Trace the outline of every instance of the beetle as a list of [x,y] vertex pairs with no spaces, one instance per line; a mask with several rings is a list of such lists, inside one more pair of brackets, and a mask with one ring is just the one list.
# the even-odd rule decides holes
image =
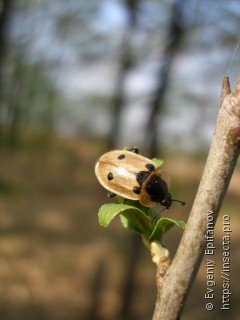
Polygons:
[[109,196],[118,195],[131,200],[139,201],[144,207],[155,207],[160,204],[167,209],[170,207],[173,201],[179,202],[183,205],[186,203],[182,201],[173,199],[168,190],[169,179],[162,169],[161,166],[157,167],[156,163],[149,159],[139,154],[137,148],[133,148],[128,150],[113,150],[102,155],[97,162],[95,166],[95,173],[101,185],[109,191]]

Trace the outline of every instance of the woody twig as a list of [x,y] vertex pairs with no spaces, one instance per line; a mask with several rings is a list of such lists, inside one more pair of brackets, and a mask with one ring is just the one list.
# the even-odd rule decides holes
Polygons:
[[212,212],[213,222],[213,227],[216,221],[234,169],[240,152],[240,76],[237,82],[235,89],[231,92],[229,81],[228,77],[224,77],[222,87],[220,102],[220,107],[215,130],[204,172],[190,213],[187,225],[176,254],[171,265],[165,274],[156,274],[158,292],[155,310],[153,320],[172,320],[179,319],[186,301],[189,292],[201,263],[206,245],[205,238],[207,231],[207,217],[209,212]]

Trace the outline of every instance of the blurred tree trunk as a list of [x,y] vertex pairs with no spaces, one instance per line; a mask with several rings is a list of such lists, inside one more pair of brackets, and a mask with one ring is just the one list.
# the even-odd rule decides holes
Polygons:
[[172,15],[166,36],[168,42],[165,47],[163,54],[163,63],[159,71],[158,80],[157,85],[152,97],[152,101],[150,103],[150,114],[147,126],[146,135],[146,144],[148,147],[149,152],[149,157],[152,158],[159,154],[158,149],[158,116],[163,112],[164,104],[164,100],[167,89],[169,79],[170,69],[174,58],[179,48],[183,35],[183,28],[182,17],[184,5],[184,0],[176,0],[172,6]]
[[[158,112],[162,111],[164,97],[168,83],[168,78],[170,69],[174,56],[178,49],[183,32],[183,29],[181,25],[181,18],[182,14],[181,10],[182,0],[177,0],[173,5],[172,14],[172,18],[169,24],[169,28],[167,34],[168,43],[167,44],[164,51],[164,56],[163,60],[165,61],[159,72],[158,84],[152,100],[150,103],[151,111],[147,128],[148,144],[149,156],[152,157],[156,156],[157,152],[157,133],[158,125],[157,118]],[[127,267],[127,273],[125,282],[123,285],[123,302],[122,309],[120,313],[119,319],[133,319],[134,317],[131,309],[135,286],[134,283],[134,279],[136,272],[138,261],[138,257],[141,251],[142,245],[136,235],[132,234],[129,243],[130,249],[126,265]],[[127,56],[123,54],[121,62],[122,72],[119,76],[119,85],[121,81],[120,90],[118,91],[119,96],[116,95],[116,101],[118,101],[119,105],[115,104],[115,121],[113,122],[117,130],[114,136],[114,127],[112,134],[112,139],[117,139],[118,135],[121,108],[123,104],[123,90],[124,78],[128,70],[124,66],[124,61],[127,61]],[[114,142],[111,147],[115,146],[117,140],[111,140]],[[124,51],[126,55],[128,51]]]
[[9,127],[7,139],[8,146],[12,149],[15,149],[19,141],[19,127],[24,115],[25,109],[23,105],[25,102],[21,94],[25,92],[24,84],[24,80],[25,82],[27,76],[25,70],[24,64],[16,59],[14,65],[13,76],[11,84],[11,89],[14,94],[8,94],[8,120],[7,122]]
[[[13,0],[1,0],[0,9],[0,62],[0,118],[1,116],[2,112],[3,100],[3,88],[4,68],[4,61],[6,53],[8,35],[9,33],[9,24],[13,2]],[[2,120],[0,119],[0,146],[2,145],[3,141],[3,135]]]
[[128,13],[128,22],[120,47],[120,51],[118,72],[116,84],[115,94],[113,98],[113,109],[112,126],[110,131],[108,144],[107,149],[112,149],[116,148],[118,142],[120,125],[120,119],[122,110],[124,106],[124,84],[127,73],[134,63],[130,45],[131,43],[132,36],[137,24],[137,8],[139,0],[124,0],[125,5]]
[[[113,99],[113,112],[112,127],[110,133],[108,145],[108,149],[112,149],[116,148],[118,142],[119,136],[121,113],[124,106],[124,84],[127,74],[127,73],[134,64],[134,59],[131,50],[131,42],[133,35],[133,33],[137,25],[137,9],[139,0],[124,0],[125,5],[128,12],[128,24],[126,28],[120,48],[121,52],[120,53],[118,74],[117,78],[115,95]],[[126,260],[126,275],[122,290],[122,307],[119,313],[118,319],[132,319],[131,313],[131,309],[135,286],[134,283],[134,278],[138,262],[138,256],[141,251],[142,244],[139,240],[137,235],[132,234],[128,240],[129,246],[129,251]]]
[[132,312],[133,299],[136,291],[136,275],[137,267],[139,264],[139,258],[142,251],[144,249],[143,244],[140,240],[138,234],[131,233],[129,236],[128,243],[129,250],[128,251],[126,261],[125,278],[125,282],[123,283],[122,298],[122,307],[118,319],[131,320],[137,317]]
[[93,276],[93,280],[90,288],[91,292],[91,303],[88,314],[87,313],[86,319],[89,320],[100,320],[103,318],[100,314],[100,310],[101,306],[100,301],[101,291],[104,284],[104,278],[106,271],[106,264],[105,266],[106,261],[103,259],[104,260],[100,260],[96,266],[95,274]]

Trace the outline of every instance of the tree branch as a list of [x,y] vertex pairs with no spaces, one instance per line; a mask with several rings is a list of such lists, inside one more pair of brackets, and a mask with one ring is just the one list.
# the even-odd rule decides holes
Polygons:
[[236,88],[231,92],[228,78],[224,77],[222,86],[221,97],[221,102],[214,135],[205,168],[188,221],[187,226],[172,264],[164,276],[161,272],[159,275],[160,266],[157,271],[157,281],[158,293],[153,320],[171,320],[179,319],[189,292],[201,263],[206,245],[207,223],[208,212],[213,218],[213,226],[215,223],[219,212],[240,152],[240,76],[237,82]]

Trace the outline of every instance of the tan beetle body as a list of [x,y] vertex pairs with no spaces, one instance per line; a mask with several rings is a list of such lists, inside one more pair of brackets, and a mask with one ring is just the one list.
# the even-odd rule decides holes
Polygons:
[[95,172],[98,179],[102,186],[110,192],[132,200],[138,201],[143,205],[147,207],[154,207],[160,204],[168,209],[171,205],[172,201],[171,195],[168,191],[168,184],[165,177],[163,179],[164,173],[160,167],[157,167],[155,162],[134,152],[123,150],[115,150],[106,153],[100,157],[95,167]]

